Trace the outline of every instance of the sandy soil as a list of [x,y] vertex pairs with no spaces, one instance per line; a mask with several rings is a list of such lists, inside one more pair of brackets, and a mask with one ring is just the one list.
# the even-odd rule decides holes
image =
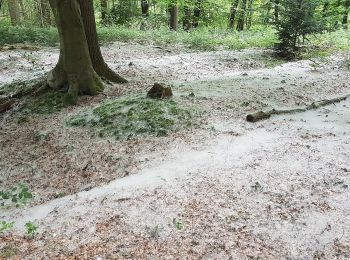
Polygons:
[[[31,204],[19,208],[1,209],[0,220],[15,220],[15,230],[0,235],[0,254],[6,250],[13,252],[18,259],[291,259],[350,259],[350,189],[350,100],[305,113],[276,117],[254,124],[244,122],[245,114],[261,109],[298,107],[314,101],[350,93],[349,72],[343,65],[349,54],[338,54],[318,63],[316,69],[310,60],[286,63],[271,58],[269,51],[255,49],[240,51],[192,52],[179,46],[171,49],[120,43],[114,43],[102,49],[110,66],[132,80],[127,85],[108,85],[104,95],[81,98],[78,105],[49,116],[34,116],[24,125],[19,126],[15,120],[19,112],[15,109],[1,115],[0,162],[0,190],[19,182],[26,182],[35,196]],[[156,80],[173,86],[176,102],[203,111],[202,128],[175,133],[163,138],[152,137],[133,140],[117,141],[91,137],[87,130],[63,127],[67,117],[104,100],[132,93],[145,92]],[[44,49],[37,51],[12,50],[0,53],[0,84],[50,69],[57,59],[58,50]],[[29,221],[39,224],[39,232],[32,240],[24,235],[24,224]],[[43,132],[47,134],[48,139],[39,141],[34,137]],[[194,97],[187,96],[193,91]]]

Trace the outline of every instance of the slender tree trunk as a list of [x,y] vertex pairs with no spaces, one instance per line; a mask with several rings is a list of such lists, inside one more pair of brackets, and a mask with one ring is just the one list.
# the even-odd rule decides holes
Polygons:
[[188,1],[185,1],[184,9],[183,26],[183,30],[185,31],[189,31],[191,28],[191,24],[190,20],[191,16],[191,10],[190,10]]
[[102,0],[100,1],[101,7],[101,16],[102,22],[103,24],[107,24],[107,16],[108,4],[107,0]]
[[345,0],[344,5],[344,12],[343,16],[342,23],[344,29],[348,29],[348,16],[350,5],[350,0]]
[[92,61],[93,67],[97,74],[102,77],[113,82],[120,83],[127,83],[126,79],[123,78],[111,70],[105,62],[102,55],[98,41],[94,11],[93,4],[93,0],[79,0],[82,18],[86,36],[88,46],[90,55]]
[[193,20],[192,25],[195,29],[196,28],[198,27],[201,14],[201,10],[202,6],[201,7],[202,1],[203,0],[198,0],[195,2],[195,6],[193,12]]
[[142,17],[148,17],[149,15],[149,4],[148,0],[141,0],[141,11]]
[[244,30],[245,18],[246,8],[247,4],[247,0],[242,0],[240,8],[238,21],[237,24],[237,31],[242,31]]
[[51,18],[51,14],[50,7],[48,0],[39,0],[38,3],[38,8],[40,23],[42,27],[44,27],[48,26],[52,24]]
[[171,30],[177,31],[178,21],[178,8],[177,4],[171,4],[169,8],[170,15],[169,20],[169,26]]
[[248,30],[250,29],[252,24],[253,10],[253,0],[248,0],[248,10],[247,10],[248,12],[246,24]]
[[275,0],[274,3],[274,21],[276,25],[279,21],[279,8],[280,0]]
[[20,24],[20,13],[19,4],[17,0],[8,0],[8,6],[11,22],[11,24],[15,26],[16,25]]
[[239,0],[234,0],[231,6],[230,12],[229,25],[229,29],[233,29],[234,27],[235,20],[237,11],[238,3],[239,5]]
[[20,12],[21,16],[25,19],[27,19],[28,15],[27,15],[25,6],[23,0],[18,0],[18,1],[20,8]]

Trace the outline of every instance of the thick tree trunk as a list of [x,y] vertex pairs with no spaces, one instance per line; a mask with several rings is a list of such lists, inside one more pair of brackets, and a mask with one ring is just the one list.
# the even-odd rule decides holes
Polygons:
[[234,24],[236,15],[239,2],[239,0],[234,0],[234,1],[231,6],[230,14],[229,23],[229,29],[233,29],[234,28]]
[[19,4],[17,0],[8,0],[8,6],[11,22],[11,24],[15,26],[16,25],[20,24],[20,11]]
[[82,94],[95,95],[103,90],[103,84],[96,72],[94,71],[90,57],[83,24],[79,2],[76,0],[50,0],[50,4],[54,12],[60,37],[60,57],[57,65],[49,75],[48,80],[48,84],[52,87],[63,87],[68,85],[68,91],[65,98],[66,103],[74,104],[76,102],[78,94]]
[[128,81],[111,70],[105,62],[102,55],[98,41],[94,11],[93,4],[93,0],[79,0],[82,18],[84,27],[91,60],[93,65],[93,67],[97,74],[101,77],[116,83],[125,83]]
[[172,4],[169,8],[170,14],[169,22],[169,26],[171,30],[177,31],[178,21],[178,6],[176,4]]
[[244,30],[245,18],[246,8],[247,4],[247,0],[242,0],[240,8],[238,21],[237,24],[237,31],[242,31]]
[[195,29],[196,28],[198,27],[201,14],[201,1],[203,0],[197,0],[195,4],[195,6],[193,12],[193,20],[192,25]]

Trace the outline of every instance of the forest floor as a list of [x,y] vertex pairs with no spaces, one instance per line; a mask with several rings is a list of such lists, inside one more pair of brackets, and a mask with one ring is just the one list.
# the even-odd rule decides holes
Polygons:
[[[318,100],[332,98],[350,93],[349,53],[335,54],[329,58],[290,62],[286,63],[273,57],[270,50],[252,49],[237,51],[220,50],[209,52],[196,52],[177,46],[170,48],[117,42],[103,47],[104,56],[111,67],[131,81],[123,85],[107,85],[105,93],[94,97],[81,97],[77,106],[65,108],[50,114],[28,116],[21,122],[21,103],[0,116],[0,191],[20,183],[26,183],[34,196],[33,202],[18,208],[0,208],[0,220],[15,221],[14,229],[0,235],[0,258],[29,259],[303,259],[350,259],[350,100],[300,114],[274,116],[267,120],[252,124],[245,121],[246,114],[262,109],[299,107]],[[175,99],[181,106],[200,111],[200,127],[182,130],[163,137],[150,136],[116,141],[111,138],[91,137],[91,133],[83,128],[72,128],[65,125],[67,118],[104,101],[138,93],[145,94],[155,81],[172,85]],[[58,50],[49,48],[30,51],[17,49],[0,52],[0,84],[41,74],[54,66],[58,58]],[[24,225],[29,221],[39,226],[38,232],[33,238],[25,234]]]

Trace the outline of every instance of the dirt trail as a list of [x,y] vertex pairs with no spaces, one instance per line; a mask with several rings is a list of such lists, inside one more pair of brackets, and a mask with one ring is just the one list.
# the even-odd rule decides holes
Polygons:
[[[129,143],[118,143],[101,140],[87,139],[87,135],[63,129],[51,130],[50,147],[40,148],[43,152],[76,139],[74,145],[83,151],[74,153],[74,159],[80,161],[91,156],[90,149],[96,149],[94,153],[111,150],[124,155],[120,148],[127,145],[133,159],[129,163],[135,167],[130,175],[85,191],[73,188],[74,194],[32,206],[0,212],[0,219],[16,220],[14,235],[6,235],[0,243],[0,249],[5,246],[17,249],[21,258],[94,259],[340,259],[350,259],[350,205],[348,199],[350,195],[350,100],[344,102],[301,114],[273,117],[267,121],[251,124],[244,121],[244,116],[251,111],[273,107],[293,107],[317,100],[350,92],[349,72],[340,67],[343,57],[335,56],[315,71],[310,66],[310,62],[304,61],[279,65],[271,68],[271,60],[266,62],[266,52],[259,50],[236,52],[185,53],[182,49],[173,54],[157,48],[136,45],[128,48],[119,42],[104,49],[105,55],[119,58],[115,65],[123,74],[135,79],[125,87],[106,89],[107,96],[142,91],[148,87],[148,82],[165,81],[174,85],[176,101],[188,106],[198,107],[206,112],[205,117],[209,123],[208,127],[189,133],[179,133],[160,140],[151,139]],[[40,118],[33,122],[42,130],[61,125],[66,110],[49,118]],[[39,224],[39,235],[33,240],[23,239],[23,224],[31,220]],[[6,142],[2,143],[3,151],[10,153],[20,149],[18,145],[25,136],[25,131],[16,130],[20,140],[9,147]],[[93,164],[102,177],[119,169],[104,166],[97,158]],[[5,132],[16,127],[9,117],[3,117],[2,127]],[[101,102],[101,96],[81,101],[81,107]],[[2,155],[3,172],[7,169],[10,158]],[[24,170],[14,165],[14,170],[24,174]],[[45,194],[45,190],[37,189],[37,194]],[[68,112],[76,114],[80,107]],[[122,48],[115,53],[115,44]],[[192,91],[196,97],[187,97]],[[49,163],[42,159],[38,163]],[[7,184],[4,178],[1,185]]]

